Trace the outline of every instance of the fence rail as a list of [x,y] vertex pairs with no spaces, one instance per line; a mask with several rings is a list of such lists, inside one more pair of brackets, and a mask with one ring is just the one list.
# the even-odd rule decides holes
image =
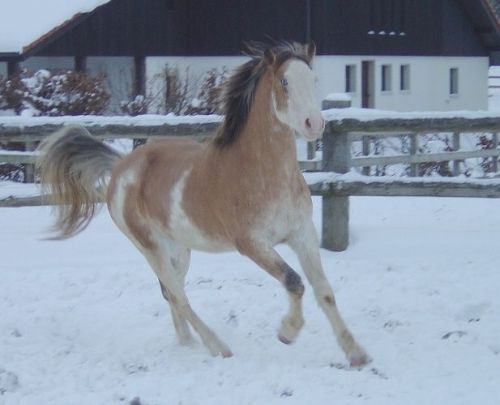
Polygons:
[[[450,114],[419,117],[414,115],[396,114],[392,116],[356,116],[356,112],[326,111],[327,124],[323,140],[323,156],[320,173],[304,174],[312,194],[322,197],[323,210],[322,225],[322,247],[337,251],[346,250],[349,240],[349,196],[415,196],[500,198],[500,179],[493,180],[452,178],[432,179],[417,177],[419,164],[429,162],[453,161],[453,174],[458,175],[460,162],[472,158],[493,158],[493,169],[498,171],[498,159],[500,152],[497,134],[500,130],[500,115],[474,114],[456,117]],[[216,120],[210,122],[188,123],[157,122],[109,123],[103,119],[98,122],[92,121],[76,122],[87,127],[91,133],[101,139],[130,138],[136,139],[185,136],[203,138],[215,133],[218,124]],[[23,125],[21,120],[15,124],[3,123],[0,117],[0,142],[25,142],[29,147],[69,122],[45,123],[38,125]],[[408,136],[410,140],[410,151],[408,155],[385,156],[369,156],[371,141],[395,136]],[[452,152],[423,154],[419,152],[419,136],[424,133],[452,133]],[[350,173],[352,169],[361,167],[364,174],[369,174],[371,166],[394,164],[410,164],[410,178],[388,178],[357,175]],[[491,133],[493,148],[469,151],[460,150],[460,136],[464,133]],[[1,153],[0,161],[31,164],[34,158],[33,152],[18,153],[14,152]],[[0,200],[0,206],[38,205],[45,203],[41,197],[31,197],[23,199]],[[351,142],[362,142],[363,157],[352,157]]]
[[[394,114],[393,118],[379,117],[362,117],[358,118],[339,113],[337,119],[331,119],[327,126],[324,140],[322,172],[349,173],[354,167],[363,167],[362,174],[369,174],[371,166],[403,163],[410,166],[410,178],[402,178],[387,180],[380,177],[358,176],[362,179],[346,175],[342,177],[334,176],[315,184],[310,184],[312,193],[323,196],[322,246],[335,251],[345,250],[349,242],[349,196],[423,196],[448,197],[500,197],[500,180],[442,179],[435,181],[417,177],[419,164],[428,162],[453,161],[452,173],[458,176],[460,161],[472,158],[493,158],[493,168],[498,171],[498,157],[500,153],[497,134],[500,130],[500,116],[481,114],[466,114],[466,116],[449,116],[417,117],[411,114]],[[398,136],[410,136],[410,153],[406,155],[353,157],[351,153],[351,144],[354,140],[363,142],[362,149],[364,156],[369,154],[369,144],[370,140]],[[453,151],[438,153],[419,153],[418,140],[420,135],[431,133],[452,133]],[[460,136],[464,133],[492,133],[492,149],[460,151]]]

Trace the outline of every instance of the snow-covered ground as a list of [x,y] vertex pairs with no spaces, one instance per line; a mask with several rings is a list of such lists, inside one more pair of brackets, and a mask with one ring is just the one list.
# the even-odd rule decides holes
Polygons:
[[[177,345],[168,309],[152,272],[138,253],[112,223],[104,210],[84,233],[65,242],[40,241],[51,220],[49,207],[0,209],[1,282],[0,303],[0,405],[140,404],[144,405],[325,404],[417,404],[465,404],[497,405],[500,397],[500,213],[497,200],[418,198],[351,198],[351,246],[343,253],[321,251],[326,271],[336,291],[338,304],[350,327],[375,360],[362,371],[349,368],[308,288],[304,300],[306,326],[293,346],[282,345],[274,336],[287,307],[287,298],[279,285],[251,262],[237,254],[214,255],[194,253],[186,291],[199,314],[231,347],[235,356],[229,359],[212,358],[200,343],[190,349]],[[294,255],[286,248],[278,249],[291,265],[298,268]],[[315,221],[319,227],[320,202],[315,198]]]

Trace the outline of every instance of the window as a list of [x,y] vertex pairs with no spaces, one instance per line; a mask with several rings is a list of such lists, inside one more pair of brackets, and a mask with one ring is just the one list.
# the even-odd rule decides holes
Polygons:
[[382,65],[381,68],[381,90],[384,92],[388,92],[392,90],[392,72],[391,65]]
[[346,65],[345,70],[345,92],[347,93],[351,93],[356,92],[357,88],[356,87],[356,74],[357,68],[356,70],[356,65]]
[[459,91],[459,72],[458,68],[451,68],[450,71],[450,86],[449,91],[450,95],[458,95]]
[[403,91],[409,91],[410,89],[410,65],[406,64],[400,66],[400,90]]

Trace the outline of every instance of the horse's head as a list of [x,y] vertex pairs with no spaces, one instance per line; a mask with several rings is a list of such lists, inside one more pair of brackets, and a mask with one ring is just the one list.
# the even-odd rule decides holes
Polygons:
[[273,48],[266,49],[264,53],[264,60],[273,74],[272,95],[272,103],[277,119],[297,132],[309,141],[315,140],[321,137],[326,123],[323,118],[315,96],[315,87],[316,77],[311,68],[311,64],[315,54],[315,44],[305,45],[292,44],[288,52],[278,52]]
[[315,53],[315,45],[303,45],[295,43],[282,43],[270,47],[263,44],[251,42],[247,46],[247,54],[251,59],[236,69],[225,84],[221,96],[222,105],[225,117],[224,121],[214,142],[216,146],[223,148],[232,144],[238,139],[246,125],[250,115],[259,83],[263,83],[261,79],[266,75],[266,83],[271,83],[271,113],[280,122],[299,133],[310,141],[317,139],[321,136],[325,126],[319,107],[316,102],[314,91],[315,83],[315,76],[311,68],[311,63]]

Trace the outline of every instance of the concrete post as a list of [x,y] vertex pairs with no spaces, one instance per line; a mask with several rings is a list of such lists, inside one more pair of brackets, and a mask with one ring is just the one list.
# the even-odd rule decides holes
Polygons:
[[[322,247],[334,251],[343,251],[347,249],[349,241],[349,197],[341,197],[330,195],[324,195],[322,199],[323,214],[322,215]],[[338,133],[331,131],[327,124],[323,140],[323,171],[333,171],[339,173],[346,173],[350,171],[350,146],[347,133]],[[347,94],[343,93],[335,93],[327,96],[322,103],[322,110],[337,108],[347,108],[351,107],[352,103],[351,97]]]
[[[322,217],[322,247],[334,251],[343,251],[347,249],[349,242],[349,197],[329,195],[328,194],[323,196],[322,201],[323,212]],[[348,133],[337,133],[327,129],[324,136],[323,147],[323,171],[333,171],[339,173],[347,173],[350,169],[350,144],[348,140]]]

